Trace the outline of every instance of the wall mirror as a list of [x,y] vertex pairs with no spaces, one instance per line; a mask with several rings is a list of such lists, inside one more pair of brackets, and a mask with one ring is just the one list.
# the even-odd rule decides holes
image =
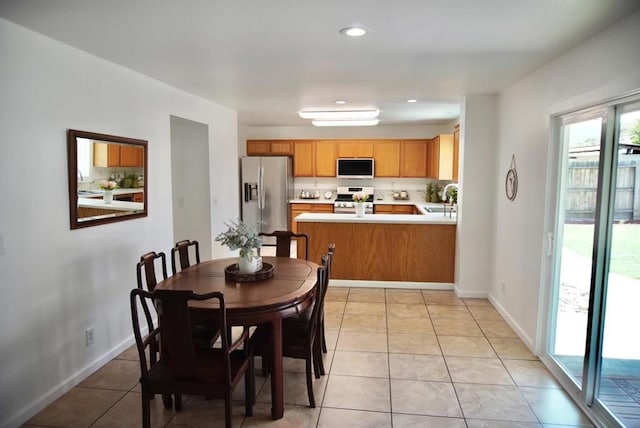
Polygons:
[[138,218],[147,216],[148,209],[147,198],[147,141],[69,129],[67,135],[70,226],[73,229]]

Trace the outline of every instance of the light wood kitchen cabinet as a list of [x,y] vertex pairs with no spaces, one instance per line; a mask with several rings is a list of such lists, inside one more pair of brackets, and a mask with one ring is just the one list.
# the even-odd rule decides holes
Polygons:
[[459,124],[454,127],[453,140],[453,168],[452,177],[453,181],[458,182],[459,160]]
[[336,142],[332,140],[315,141],[315,177],[336,177]]
[[271,141],[270,148],[270,154],[276,156],[284,156],[293,155],[293,142],[289,140],[275,140]]
[[416,214],[417,210],[414,205],[400,204],[402,205],[380,204],[374,204],[374,213],[379,214]]
[[294,177],[313,177],[315,173],[315,145],[313,140],[296,140],[294,143]]
[[427,177],[442,180],[453,180],[454,151],[453,136],[452,134],[441,134],[430,140],[429,139],[427,154],[428,164]]
[[142,167],[144,163],[144,151],[143,147],[122,145],[120,148],[120,166],[125,167]]
[[397,140],[378,140],[374,145],[375,177],[400,177],[400,142]]
[[333,213],[334,204],[300,203],[291,203],[290,206],[291,231],[297,234],[297,224],[294,219],[297,216],[303,213],[311,212],[318,213]]
[[93,155],[93,165],[96,167],[116,167],[120,166],[120,150],[121,146],[117,144],[113,144],[103,143],[94,142],[93,147],[94,148]]
[[370,140],[341,140],[337,142],[337,158],[374,158],[374,142]]
[[427,152],[428,140],[403,140],[401,144],[400,171],[400,177],[418,177],[422,178],[427,176]]
[[247,140],[246,145],[246,153],[248,156],[263,155],[270,155],[270,150],[271,142],[264,140]]
[[293,143],[291,140],[247,140],[246,147],[246,152],[248,156],[289,156],[294,154]]

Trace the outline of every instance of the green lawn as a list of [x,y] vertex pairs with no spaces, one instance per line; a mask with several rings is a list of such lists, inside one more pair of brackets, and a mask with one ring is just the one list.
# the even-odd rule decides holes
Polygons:
[[[615,273],[640,280],[640,224],[614,224],[613,229],[612,250],[610,270]],[[569,224],[564,225],[564,246],[578,254],[585,257],[591,257],[592,253],[594,225]]]

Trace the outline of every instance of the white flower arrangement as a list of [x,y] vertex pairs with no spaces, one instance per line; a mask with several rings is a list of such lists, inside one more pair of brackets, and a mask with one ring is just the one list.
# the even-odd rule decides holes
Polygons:
[[353,194],[352,198],[354,202],[359,203],[363,203],[367,201],[369,197],[369,195],[365,193],[361,192],[357,192]]
[[224,224],[227,226],[227,231],[219,234],[215,239],[215,241],[227,246],[228,246],[230,250],[240,250],[240,256],[250,260],[254,258],[254,249],[259,248],[262,244],[262,240],[254,229],[250,226],[240,221],[236,222],[230,221]]
[[109,190],[113,190],[118,187],[117,183],[116,181],[108,180],[103,180],[98,183],[100,189],[108,191]]

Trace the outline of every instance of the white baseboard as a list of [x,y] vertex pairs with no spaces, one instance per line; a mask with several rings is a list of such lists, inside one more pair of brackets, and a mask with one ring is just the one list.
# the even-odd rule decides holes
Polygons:
[[464,298],[485,298],[485,300],[488,296],[488,293],[484,291],[467,291],[461,290],[456,286],[454,286],[454,290],[457,297]]
[[77,385],[82,381],[112,360],[132,345],[135,341],[133,335],[80,370],[74,373],[60,383],[49,390],[38,399],[24,407],[6,420],[2,422],[1,428],[10,428],[19,427],[27,421]]
[[540,357],[535,351],[535,346],[534,342],[530,336],[526,334],[524,330],[520,326],[500,304],[491,294],[487,297],[494,307],[529,349],[535,356]]
[[412,282],[394,281],[378,281],[356,280],[331,279],[328,286],[362,288],[379,288],[402,289],[415,289],[438,290],[453,290],[453,284],[449,283]]

